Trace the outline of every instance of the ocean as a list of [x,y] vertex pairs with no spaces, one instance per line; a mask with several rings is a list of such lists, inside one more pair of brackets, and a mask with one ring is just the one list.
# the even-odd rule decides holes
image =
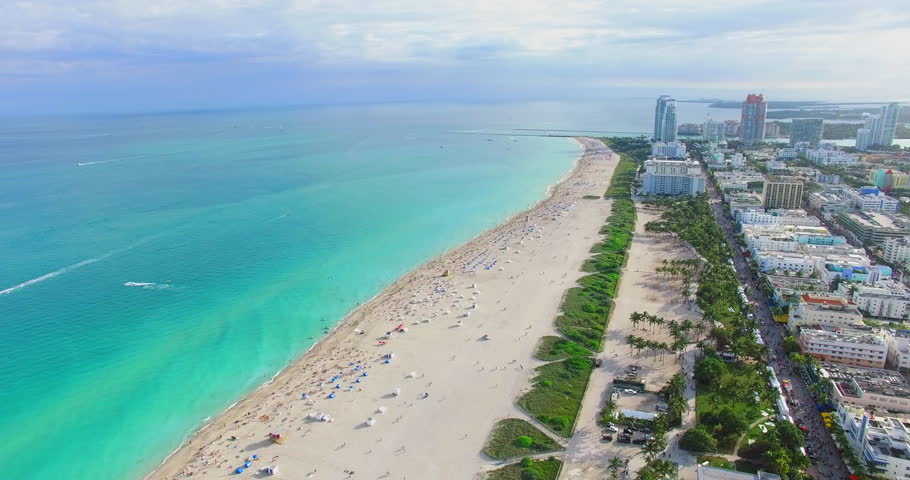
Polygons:
[[[630,134],[649,131],[654,99],[628,99],[599,104],[410,105],[348,106],[168,113],[0,118],[0,327],[4,331],[0,369],[0,432],[4,477],[26,479],[140,479],[208,419],[266,381],[311,346],[350,311],[409,270],[542,199],[548,187],[568,172],[581,148],[570,138],[531,136],[546,131]],[[702,121],[708,112],[721,121],[739,113],[680,103],[680,120]]]

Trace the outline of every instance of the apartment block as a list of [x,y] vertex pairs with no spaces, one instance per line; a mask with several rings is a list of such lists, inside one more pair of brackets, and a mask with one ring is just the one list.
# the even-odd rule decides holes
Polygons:
[[841,194],[845,201],[849,202],[851,207],[865,212],[885,212],[892,213],[897,212],[899,203],[897,199],[884,194],[878,187],[872,186],[867,186],[860,188],[843,190]]
[[864,326],[863,317],[854,303],[841,296],[803,294],[797,304],[791,307],[791,312],[789,320],[790,328],[795,331],[799,328],[806,326],[815,328],[819,326],[826,327],[847,327]]
[[905,236],[903,237],[894,237],[885,239],[882,243],[882,258],[886,261],[893,264],[903,264],[910,260],[910,238]]
[[818,373],[821,378],[829,382],[832,399],[837,403],[849,404],[867,408],[880,408],[895,412],[905,412],[910,411],[910,386],[904,378],[896,371],[867,367],[850,366],[832,363],[821,363]]
[[862,407],[848,404],[839,404],[837,411],[837,418],[846,435],[851,447],[860,459],[871,468],[873,473],[889,480],[903,480],[910,479],[910,418],[889,413],[875,414]]
[[837,221],[863,245],[881,245],[888,238],[900,238],[910,234],[910,223],[905,216],[898,214],[892,214],[881,212],[842,212],[836,215]]
[[833,331],[821,329],[803,328],[800,333],[799,342],[804,352],[810,354],[821,361],[856,366],[884,368],[889,347],[881,336],[871,332],[855,331],[848,329]]
[[645,161],[645,171],[642,176],[643,182],[641,193],[655,195],[685,195],[694,196],[705,191],[705,177],[697,162],[686,160],[672,160],[650,159]]
[[803,181],[795,177],[771,177],[765,181],[762,194],[762,201],[764,206],[769,209],[797,209],[801,206],[803,190]]
[[894,320],[907,320],[910,309],[910,291],[903,284],[892,281],[880,281],[876,286],[864,285],[859,285],[855,287],[852,300],[862,311],[871,316]]

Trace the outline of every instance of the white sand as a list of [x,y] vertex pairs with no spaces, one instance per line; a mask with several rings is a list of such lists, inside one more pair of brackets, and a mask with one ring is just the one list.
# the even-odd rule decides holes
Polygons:
[[[625,338],[629,334],[671,344],[672,338],[666,328],[651,330],[645,324],[634,328],[629,317],[634,312],[645,312],[680,322],[688,319],[697,324],[701,316],[690,310],[682,294],[683,286],[680,281],[672,281],[655,272],[663,260],[693,258],[697,256],[674,236],[652,236],[645,233],[643,226],[649,221],[659,219],[660,213],[637,204],[636,231],[608,327],[603,351],[599,356],[604,364],[593,372],[583,403],[575,435],[571,440],[565,456],[566,461],[560,479],[591,480],[609,478],[608,464],[615,455],[623,460],[630,459],[630,473],[634,474],[646,462],[640,446],[616,442],[607,443],[600,440],[601,429],[596,422],[600,411],[610,395],[613,378],[624,376],[628,365],[639,365],[639,374],[648,391],[656,391],[663,387],[673,375],[680,372],[681,365],[673,354],[652,356],[644,349],[639,356],[628,348]],[[672,430],[667,436],[673,460],[681,464],[680,479],[695,479],[695,457],[675,448],[676,434],[692,426],[694,419],[694,390],[689,390],[690,412],[684,417],[683,428]],[[618,408],[629,408],[644,401],[635,396],[619,399]],[[694,348],[690,345],[686,360],[690,366],[694,360]]]
[[[346,470],[357,472],[352,478],[405,478],[414,479],[471,478],[491,465],[480,452],[496,420],[509,416],[524,416],[513,403],[529,385],[529,378],[538,362],[531,357],[539,337],[555,333],[553,324],[564,290],[573,286],[608,214],[611,201],[582,199],[582,195],[603,195],[619,158],[594,139],[578,139],[587,148],[570,176],[552,189],[550,198],[460,247],[412,271],[343,321],[340,327],[269,383],[251,394],[190,440],[148,477],[157,479],[229,477],[248,456],[259,455],[246,475],[267,465],[278,465],[280,478],[347,478]],[[283,445],[272,444],[265,435],[280,430],[287,437]],[[324,412],[335,419],[330,423],[306,419],[312,412]],[[385,346],[378,340],[401,323],[409,332],[393,333]],[[358,377],[350,362],[359,365],[369,376]],[[336,390],[331,379],[341,371],[345,371]],[[390,364],[383,364],[382,355],[395,352]],[[390,395],[394,388],[401,388],[400,397]],[[364,424],[369,417],[376,419],[373,427]],[[328,399],[329,392],[337,392],[335,399]],[[446,269],[454,275],[441,277]]]

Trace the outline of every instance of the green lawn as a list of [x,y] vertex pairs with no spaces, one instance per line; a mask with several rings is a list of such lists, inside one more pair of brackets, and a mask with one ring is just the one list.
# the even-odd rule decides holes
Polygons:
[[[532,469],[536,470],[540,475],[536,477],[540,480],[555,480],[559,472],[562,462],[558,459],[552,457],[542,460],[536,460],[532,462]],[[486,477],[487,480],[523,480],[523,472],[526,468],[517,463],[489,472]]]
[[559,435],[566,437],[570,437],[593,366],[592,359],[584,357],[574,357],[567,360],[555,362],[537,367],[537,372],[532,389],[518,400],[518,404],[522,407],[531,415]]
[[731,470],[735,470],[735,465],[730,461],[726,459],[726,458],[708,455],[700,455],[697,457],[697,461],[700,465],[707,461],[709,466],[713,467],[726,469]]
[[548,361],[564,360],[572,356],[590,356],[591,352],[572,341],[558,336],[545,336],[539,341],[535,357],[541,360]]
[[[560,445],[529,422],[520,419],[511,418],[498,421],[489,439],[482,452],[495,459],[505,459],[551,452],[562,450]],[[519,437],[529,437],[534,441],[529,448],[517,444]]]

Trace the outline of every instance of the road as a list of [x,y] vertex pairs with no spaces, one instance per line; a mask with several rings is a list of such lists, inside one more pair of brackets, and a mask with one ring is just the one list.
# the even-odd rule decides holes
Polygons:
[[[769,362],[780,381],[789,380],[794,388],[786,399],[795,422],[807,426],[807,451],[816,455],[818,460],[808,472],[815,478],[821,480],[848,480],[848,472],[837,446],[825,427],[804,379],[793,368],[783,349],[782,341],[786,332],[786,326],[775,322],[768,307],[769,301],[762,289],[758,288],[758,279],[751,269],[740,249],[734,247],[734,262],[738,277],[741,283],[748,286],[747,295],[755,307],[755,316],[759,320],[762,339],[769,348]],[[736,245],[732,219],[721,203],[719,194],[709,180],[708,185],[710,201],[716,219],[724,230],[727,242],[732,246]]]

